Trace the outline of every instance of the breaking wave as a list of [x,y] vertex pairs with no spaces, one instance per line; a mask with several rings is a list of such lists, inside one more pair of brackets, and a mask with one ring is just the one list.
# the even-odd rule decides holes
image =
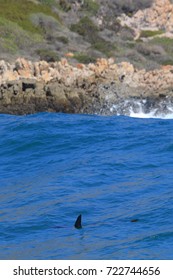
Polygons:
[[169,99],[160,100],[158,99],[149,99],[145,98],[147,99],[139,99],[141,100],[131,99],[123,100],[117,103],[110,106],[110,113],[114,115],[123,115],[135,118],[152,118],[169,119],[173,119],[173,100]]

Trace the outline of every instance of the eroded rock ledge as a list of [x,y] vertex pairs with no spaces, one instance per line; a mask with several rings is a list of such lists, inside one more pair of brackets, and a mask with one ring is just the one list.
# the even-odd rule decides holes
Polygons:
[[0,61],[0,113],[15,114],[29,114],[39,112],[55,112],[76,113],[99,114],[128,114],[130,105],[133,110],[138,110],[137,105],[137,100],[143,103],[145,112],[149,111],[153,109],[167,113],[170,107],[173,103],[173,66],[164,66],[160,69],[149,71],[136,69],[130,63],[124,62],[116,65],[112,58],[108,59],[99,59],[96,64],[87,64],[89,65],[78,64],[74,66],[70,65],[66,59],[62,59],[60,62],[50,63],[42,61],[36,63],[19,58],[12,66],[4,61]]

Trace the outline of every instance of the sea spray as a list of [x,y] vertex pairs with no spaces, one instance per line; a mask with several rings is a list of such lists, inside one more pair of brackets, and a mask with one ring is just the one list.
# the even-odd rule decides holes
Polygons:
[[110,115],[121,115],[139,118],[158,118],[169,119],[173,119],[173,103],[171,99],[169,98],[161,100],[156,100],[147,98],[145,99],[141,99],[129,98],[131,99],[122,100],[116,104],[110,105],[109,111],[110,110]]

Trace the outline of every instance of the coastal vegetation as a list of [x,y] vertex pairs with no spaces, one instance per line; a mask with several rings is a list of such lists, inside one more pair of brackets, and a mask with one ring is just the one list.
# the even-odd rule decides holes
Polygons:
[[25,0],[27,1],[19,0],[1,0],[0,3],[0,18],[6,19],[7,20],[11,22],[15,22],[17,24],[22,28],[27,31],[29,31],[35,33],[42,33],[42,30],[38,27],[34,26],[30,20],[29,16],[34,13],[43,13],[43,14],[51,16],[57,20],[59,20],[59,18],[58,14],[54,13],[48,5],[45,5],[37,4],[31,1]]
[[3,50],[8,53],[10,52],[13,53],[17,52],[19,49],[22,50],[28,50],[29,52],[29,48],[33,47],[37,44],[41,43],[43,39],[42,35],[38,33],[33,33],[32,35],[28,32],[19,26],[17,23],[9,21],[5,19],[0,17],[0,36],[1,34],[0,43],[0,49]]
[[38,56],[39,54],[40,60],[44,60],[48,62],[54,62],[59,60],[60,59],[57,53],[57,52],[47,49],[38,49],[37,52]]
[[82,9],[84,12],[88,12],[89,14],[94,15],[98,12],[100,6],[99,5],[96,1],[90,0],[84,0],[83,2]]
[[164,31],[162,30],[142,30],[140,34],[140,37],[143,38],[143,37],[146,38],[155,36],[164,34]]
[[80,35],[84,37],[87,40],[91,42],[93,42],[98,35],[98,28],[88,16],[86,16],[81,19],[77,23],[72,25],[71,27],[71,31],[76,32]]
[[159,39],[160,35],[164,35],[164,27],[157,30],[149,29],[141,29],[139,39],[135,41],[135,33],[132,27],[125,25],[121,25],[119,17],[124,13],[129,16],[132,17],[136,11],[150,7],[153,1],[146,0],[142,1],[131,0],[129,6],[129,0],[112,0],[108,1],[98,0],[85,0],[81,1],[61,0],[0,0],[0,59],[13,60],[20,56],[26,57],[33,60],[44,59],[48,61],[53,61],[58,60],[69,52],[75,54],[67,59],[72,63],[86,63],[95,61],[100,57],[115,57],[117,62],[128,61],[140,68],[151,68],[168,63],[172,64],[173,58],[173,54],[172,39],[164,37]]
[[63,10],[65,12],[67,12],[71,10],[71,3],[67,3],[69,2],[66,0],[60,0],[59,3],[59,8]]
[[84,39],[91,43],[91,47],[99,51],[105,55],[107,56],[111,56],[111,51],[115,50],[113,44],[108,41],[107,41],[99,35],[99,29],[93,22],[89,17],[86,16],[83,18],[77,23],[71,26],[71,30],[74,32],[76,32],[80,35],[84,37]]
[[162,37],[156,37],[151,40],[151,44],[153,45],[157,45],[158,46],[164,50],[164,55],[160,57],[161,61],[161,64],[165,65],[170,64],[168,65],[173,65],[173,40],[172,38]]
[[[45,45],[46,49],[46,43],[44,39],[45,33],[41,25],[37,25],[30,19],[34,14],[36,15],[39,13],[51,18],[58,23],[61,21],[57,13],[53,12],[53,11],[49,5],[47,5],[49,1],[43,1],[37,2],[26,0],[27,1],[19,0],[0,0],[0,45],[1,59],[8,57],[7,59],[11,57],[16,57],[20,55],[27,56],[31,55],[36,57],[38,53],[37,48],[39,48],[41,44]],[[44,2],[44,4],[40,3]]]
[[95,63],[96,62],[96,58],[93,58],[95,57],[89,55],[85,53],[76,53],[75,52],[74,57],[78,62],[85,64],[91,63]]

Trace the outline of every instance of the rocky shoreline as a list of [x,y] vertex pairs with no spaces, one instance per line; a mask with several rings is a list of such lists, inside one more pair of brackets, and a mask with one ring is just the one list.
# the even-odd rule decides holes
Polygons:
[[27,61],[25,58],[18,58],[14,64],[9,64],[4,61],[0,61],[0,113],[21,115],[26,114],[31,114],[39,112],[56,112],[71,113],[115,115],[120,114],[129,115],[130,107],[134,111],[139,109],[138,102],[143,105],[143,111],[148,112],[155,109],[156,113],[169,113],[169,109],[173,102],[173,66],[163,66],[159,69],[150,71],[136,69],[133,65],[127,62],[116,64],[112,58],[108,59],[98,59],[95,64],[91,63],[87,65],[82,64],[70,65],[65,57],[61,61],[49,63],[44,61],[36,62]]

